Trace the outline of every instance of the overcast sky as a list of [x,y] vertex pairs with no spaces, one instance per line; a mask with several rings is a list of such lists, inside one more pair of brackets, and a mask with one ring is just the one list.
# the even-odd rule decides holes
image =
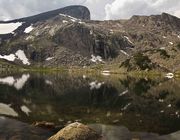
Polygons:
[[91,13],[91,18],[94,19],[100,20],[111,19],[120,19],[129,18],[133,15],[144,15],[159,14],[163,12],[166,12],[176,16],[180,17],[180,0],[0,0],[0,20],[3,20],[19,18],[21,17],[28,16],[51,10],[60,8],[65,6],[74,5],[82,5],[86,6],[90,9]]

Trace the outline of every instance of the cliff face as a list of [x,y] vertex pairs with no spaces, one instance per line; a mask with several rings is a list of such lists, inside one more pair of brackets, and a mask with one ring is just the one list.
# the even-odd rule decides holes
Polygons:
[[[128,67],[134,67],[130,69],[139,69],[136,65],[135,57],[138,53],[143,54],[148,61],[146,62],[152,64],[154,69],[156,67],[168,70],[172,69],[179,69],[180,65],[179,51],[180,33],[180,19],[165,13],[161,15],[143,16],[134,16],[128,20],[104,21],[94,21],[90,20],[90,12],[86,7],[78,6],[72,6],[41,14],[35,16],[12,21],[7,22],[6,24],[19,22],[23,24],[12,32],[7,34],[0,34],[1,42],[0,46],[1,55],[15,54],[17,50],[23,50],[27,58],[31,63],[31,65],[54,66],[85,66],[103,63],[109,64],[115,63],[120,66],[124,62],[129,61]],[[22,60],[15,56],[17,58],[13,62],[20,64]]]

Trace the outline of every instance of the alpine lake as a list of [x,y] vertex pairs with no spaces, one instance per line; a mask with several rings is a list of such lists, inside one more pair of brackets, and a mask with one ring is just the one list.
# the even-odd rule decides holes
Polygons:
[[180,78],[175,78],[169,79],[162,76],[148,77],[135,77],[122,74],[117,75],[101,74],[93,75],[84,73],[72,74],[64,72],[55,72],[51,73],[45,72],[30,72],[16,73],[2,72],[0,75],[0,139],[4,140],[25,139],[42,140],[46,139],[68,124],[74,122],[80,122],[88,125],[99,131],[103,135],[105,135],[106,139],[110,138],[110,140],[127,139],[131,136],[135,138],[143,137],[144,138],[152,138],[156,136],[168,135],[180,131]]

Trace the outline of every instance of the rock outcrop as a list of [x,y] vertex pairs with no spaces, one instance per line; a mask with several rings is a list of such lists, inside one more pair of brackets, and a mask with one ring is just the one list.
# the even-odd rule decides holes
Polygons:
[[48,139],[49,140],[100,140],[100,136],[93,130],[87,126],[79,123],[72,123],[61,130],[56,134]]

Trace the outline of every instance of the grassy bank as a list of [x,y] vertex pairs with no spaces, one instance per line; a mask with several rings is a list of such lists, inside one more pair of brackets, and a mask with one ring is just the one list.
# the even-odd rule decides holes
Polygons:
[[[105,74],[114,75],[123,75],[123,74],[135,77],[151,77],[164,76],[167,72],[162,71],[158,70],[152,70],[146,71],[139,70],[127,71],[127,69],[122,67],[120,69],[119,66],[117,64],[109,65],[100,65],[100,64],[98,65],[83,67],[74,66],[70,67],[37,67],[33,66],[29,67],[25,67],[5,65],[4,67],[0,69],[1,72],[7,72],[11,73],[24,72],[35,72],[52,73],[59,73],[64,72],[76,75],[88,74],[93,75],[99,75],[104,73],[105,71]],[[175,72],[174,73],[176,77],[180,77],[180,70]]]

